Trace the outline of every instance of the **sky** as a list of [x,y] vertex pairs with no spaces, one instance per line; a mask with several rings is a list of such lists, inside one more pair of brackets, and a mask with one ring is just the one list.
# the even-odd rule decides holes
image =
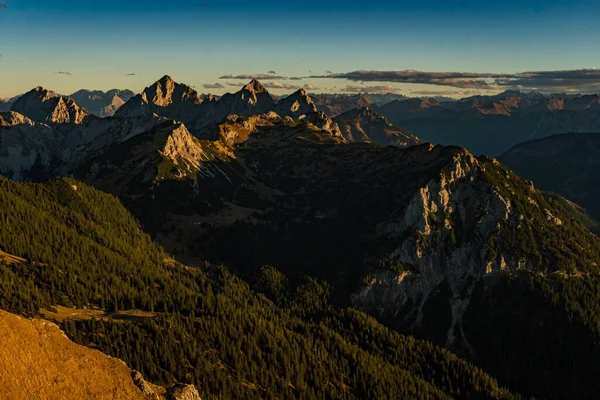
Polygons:
[[116,88],[140,91],[166,74],[203,92],[218,94],[237,90],[252,77],[258,77],[273,93],[282,94],[304,86],[310,92],[394,92],[407,95],[434,94],[456,97],[512,89],[581,92],[600,92],[600,51],[600,0],[494,1],[483,0],[409,1],[298,1],[170,0],[166,2],[133,0],[0,0],[0,98],[10,97],[40,86],[66,95],[83,88],[105,90]]

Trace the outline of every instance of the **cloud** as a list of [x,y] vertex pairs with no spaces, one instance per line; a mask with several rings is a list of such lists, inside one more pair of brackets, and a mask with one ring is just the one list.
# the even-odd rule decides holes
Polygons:
[[362,86],[348,85],[340,89],[342,92],[359,93],[398,93],[399,89],[391,85],[367,86]]
[[299,89],[299,87],[295,85],[291,84],[287,84],[278,82],[270,82],[263,84],[264,87],[270,89],[279,89],[294,90]]
[[275,75],[276,73],[276,71],[272,70],[267,72],[269,74]]
[[306,90],[319,90],[319,88],[311,84],[305,84],[303,88]]
[[125,75],[130,76],[136,76],[139,74],[135,73],[128,73]]
[[65,75],[71,76],[72,74],[72,73],[65,71],[58,71],[60,72],[57,72],[54,74]]
[[420,96],[469,96],[474,95],[480,92],[476,90],[422,90],[412,91],[411,89],[410,93],[411,95]]
[[226,82],[227,85],[233,87],[240,87],[240,88],[246,85],[245,83],[241,82]]
[[299,77],[291,77],[287,79],[292,80],[296,81],[304,79],[305,78]]
[[284,80],[287,78],[280,76],[279,76],[272,74],[249,74],[233,75],[229,74],[231,75],[225,75],[218,78],[221,79],[239,79],[250,80],[254,79],[259,80]]
[[385,82],[415,84],[423,84],[452,87],[464,89],[494,90],[513,89],[549,91],[595,92],[600,90],[600,70],[592,68],[588,69],[553,71],[535,71],[514,73],[462,72],[428,72],[415,70],[393,71],[383,71],[365,70],[316,76],[312,75],[308,78],[342,79],[354,82]]
[[343,79],[356,82],[380,82],[411,83],[441,85],[465,88],[484,88],[489,89],[496,88],[496,84],[488,82],[488,80],[513,77],[513,75],[507,74],[485,73],[445,72],[425,72],[416,70],[394,71],[386,71],[361,70],[352,72],[332,74],[317,76],[311,76],[311,78]]
[[9,6],[4,3],[0,2],[0,9],[7,9],[8,7]]
[[568,70],[548,71],[535,71],[525,72],[517,74],[515,79],[499,79],[497,83],[502,86],[507,86],[519,88],[526,90],[537,90],[546,92],[551,91],[578,92],[596,92],[600,91],[600,70],[595,68],[589,69]]
[[225,86],[220,83],[216,83],[210,84],[211,83],[206,83],[202,86],[206,89],[223,89]]

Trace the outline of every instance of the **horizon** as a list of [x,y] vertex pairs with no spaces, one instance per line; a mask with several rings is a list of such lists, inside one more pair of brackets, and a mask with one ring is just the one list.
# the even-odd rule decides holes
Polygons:
[[413,92],[404,93],[396,92],[372,92],[366,91],[348,92],[340,92],[312,91],[304,87],[298,87],[293,89],[283,89],[285,93],[273,93],[273,88],[269,89],[264,83],[258,79],[253,79],[245,83],[240,82],[240,86],[236,89],[219,94],[214,93],[209,90],[198,90],[198,88],[176,80],[171,75],[167,74],[141,89],[143,90],[137,91],[126,88],[113,88],[105,90],[82,88],[70,93],[61,93],[55,90],[39,85],[16,96],[10,97],[0,98],[0,100],[9,101],[33,91],[40,89],[46,90],[53,93],[58,96],[62,96],[69,97],[81,91],[106,93],[114,90],[123,91],[129,90],[136,95],[141,93],[145,90],[167,77],[171,78],[176,84],[184,85],[189,87],[196,91],[200,96],[213,95],[219,98],[226,94],[233,94],[242,89],[253,81],[257,81],[265,87],[265,90],[273,96],[284,98],[300,90],[304,90],[309,96],[328,95],[343,95],[347,96],[370,95],[379,95],[402,96],[408,99],[413,98],[428,99],[426,98],[450,99],[458,101],[478,96],[493,96],[513,92],[525,95],[529,94],[538,93],[548,98],[552,97],[552,95],[579,96],[592,95],[597,93],[540,92],[535,90],[522,90],[513,88],[491,91],[484,91],[488,93],[475,93],[459,97],[453,96],[448,96],[435,92],[419,95]]
[[585,0],[564,4],[558,1],[521,3],[513,0],[500,4],[489,1],[436,1],[428,5],[400,4],[384,1],[365,3],[319,2],[310,0],[299,5],[282,4],[272,1],[207,1],[175,0],[167,4],[134,0],[124,4],[111,0],[96,4],[66,0],[50,3],[38,1],[1,0],[0,13],[0,70],[10,78],[1,89],[0,98],[11,98],[39,85],[64,95],[85,88],[92,90],[128,89],[138,93],[166,71],[178,82],[184,82],[202,93],[224,94],[256,77],[274,94],[281,95],[301,88],[314,93],[395,93],[410,97],[443,96],[456,98],[498,93],[508,90],[577,93],[587,94],[600,92],[600,55],[589,50],[598,47],[600,34],[594,16],[600,14],[600,4]]

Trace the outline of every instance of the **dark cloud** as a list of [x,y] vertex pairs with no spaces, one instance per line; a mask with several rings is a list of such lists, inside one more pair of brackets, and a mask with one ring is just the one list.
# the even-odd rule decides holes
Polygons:
[[125,75],[129,76],[136,76],[139,74],[135,73],[129,73]]
[[429,84],[449,86],[464,88],[485,88],[492,89],[495,85],[486,81],[489,80],[512,77],[512,75],[506,74],[484,73],[444,72],[426,72],[414,70],[398,71],[372,71],[363,70],[354,72],[331,74],[319,76],[312,76],[309,78],[318,78],[341,79],[357,82],[384,82],[407,83]]
[[286,78],[284,77],[271,74],[249,74],[233,75],[229,74],[231,75],[225,75],[218,78],[221,79],[239,79],[250,80],[254,79],[259,80],[285,80]]
[[343,92],[358,93],[398,93],[399,89],[391,85],[383,85],[367,86],[363,86],[347,85],[339,90]]
[[578,92],[596,92],[600,90],[600,70],[594,68],[590,69],[571,70],[549,71],[541,71],[525,72],[517,74],[515,79],[500,79],[496,82],[502,86],[507,86],[521,88],[528,90],[551,91]]
[[202,86],[206,89],[223,89],[225,86],[219,83],[215,83],[211,84],[210,83],[206,83]]
[[301,80],[305,78],[300,77],[290,77],[287,79],[296,81]]
[[296,90],[300,88],[296,85],[277,82],[268,82],[262,85],[266,88],[273,89],[277,89]]
[[60,72],[57,72],[54,74],[65,75],[71,76],[72,74],[72,73],[65,71],[58,71]]
[[594,92],[600,90],[600,70],[594,68],[588,69],[553,71],[537,71],[506,74],[492,73],[458,72],[427,72],[415,70],[395,71],[379,71],[365,70],[317,76],[312,75],[308,78],[337,79],[343,79],[355,82],[387,82],[444,86],[466,89],[491,90],[500,90],[508,88],[515,89],[547,91],[556,90],[578,92]]
[[272,70],[267,72],[269,74],[275,75],[276,73],[276,71]]

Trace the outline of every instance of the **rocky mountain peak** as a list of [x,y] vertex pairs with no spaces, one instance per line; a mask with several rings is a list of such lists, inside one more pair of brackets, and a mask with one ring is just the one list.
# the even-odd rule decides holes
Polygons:
[[203,102],[212,103],[216,102],[217,101],[215,97],[210,93],[209,93],[205,96],[204,97]]
[[243,87],[243,91],[244,90],[255,93],[264,93],[268,92],[264,86],[257,80],[256,79],[252,79],[248,84]]
[[156,82],[159,83],[164,86],[175,85],[176,83],[169,75],[165,75]]
[[0,112],[0,126],[4,126],[25,125],[33,126],[35,123],[30,119],[17,112],[10,111],[8,112]]
[[11,110],[26,116],[35,121],[47,123],[68,123],[81,124],[85,118],[90,115],[85,109],[81,107],[72,99],[68,97],[60,96],[53,92],[39,86],[22,96],[12,105]]
[[183,103],[200,104],[201,102],[199,95],[194,89],[186,85],[177,83],[170,76],[166,75],[144,91],[149,102],[153,103],[154,105],[164,107],[172,105],[179,105]]
[[304,89],[300,89],[288,97],[287,97],[279,101],[275,107],[275,112],[281,116],[288,116],[294,118],[298,118],[303,115],[307,115],[318,111],[316,106],[313,101]]
[[433,107],[438,107],[441,105],[440,104],[436,99],[432,98],[430,98],[423,100],[420,104],[420,108],[425,109]]
[[408,147],[420,143],[419,138],[393,124],[384,117],[380,115],[369,107],[361,107],[346,112],[333,119],[339,126],[342,134],[349,142],[367,142],[376,144],[383,147],[391,145],[398,147]]

